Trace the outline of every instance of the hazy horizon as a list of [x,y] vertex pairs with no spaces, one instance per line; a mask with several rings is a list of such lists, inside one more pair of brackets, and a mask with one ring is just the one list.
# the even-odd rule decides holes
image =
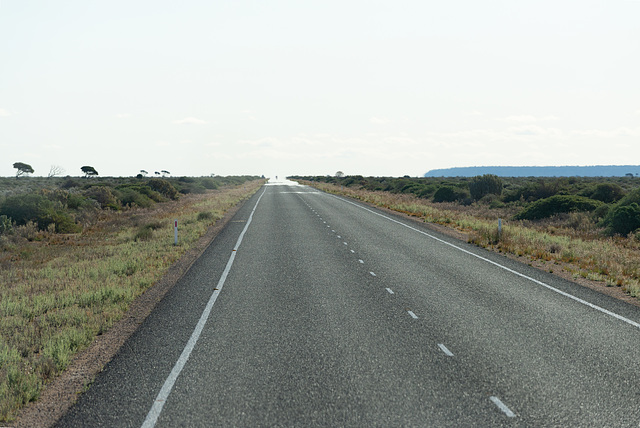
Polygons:
[[79,176],[81,165],[93,165],[102,176],[134,176],[142,169],[150,172],[168,170],[175,176],[236,175],[331,175],[339,170],[349,175],[380,176],[420,176],[432,169],[486,165],[505,166],[623,165],[640,163],[640,85],[636,74],[640,66],[640,28],[637,24],[640,0],[591,1],[387,2],[378,1],[272,2],[156,2],[0,1],[0,151],[0,176],[15,176],[14,161],[32,165],[36,176],[46,176],[52,164],[63,167],[66,175]]

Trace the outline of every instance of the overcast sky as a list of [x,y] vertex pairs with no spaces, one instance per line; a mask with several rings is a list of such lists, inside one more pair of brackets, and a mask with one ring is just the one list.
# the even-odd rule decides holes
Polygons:
[[488,165],[565,165],[640,164],[640,0],[601,0],[409,1],[343,0],[87,1],[0,0],[0,176],[14,175],[13,162],[30,163],[38,175],[47,175],[52,164],[62,166],[68,175],[81,175],[80,166],[91,165],[103,176],[132,176],[144,169],[150,172],[168,170],[174,175],[300,174],[307,175],[345,174],[418,176],[434,168]]

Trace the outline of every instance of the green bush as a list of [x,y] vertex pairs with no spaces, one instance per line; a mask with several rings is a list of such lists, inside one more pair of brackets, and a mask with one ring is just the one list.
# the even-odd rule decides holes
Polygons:
[[559,178],[555,179],[538,179],[534,182],[528,182],[522,186],[511,189],[505,194],[503,198],[504,202],[514,202],[519,200],[530,201],[530,202],[551,197],[558,194],[568,193],[567,188],[568,180]]
[[595,191],[590,195],[591,199],[599,200],[606,203],[610,203],[615,202],[621,199],[624,195],[624,190],[618,184],[612,183],[602,183],[597,185]]
[[210,221],[214,218],[213,213],[209,212],[200,212],[197,217],[197,220],[200,221]]
[[607,223],[611,232],[626,236],[630,233],[635,231],[640,228],[640,206],[634,202],[629,205],[619,206],[615,207],[607,218]]
[[99,185],[90,187],[84,191],[84,195],[88,198],[92,199],[98,202],[103,210],[107,208],[118,210],[120,207],[118,201],[116,197],[113,193],[111,188],[106,186]]
[[28,221],[32,221],[38,223],[39,228],[43,229],[48,223],[44,222],[47,216],[53,209],[53,202],[39,194],[32,193],[7,197],[0,206],[0,215],[4,215],[12,219],[18,225],[25,225]]
[[205,177],[200,180],[200,181],[203,187],[210,190],[214,190],[218,189],[218,185],[214,179],[210,177]]
[[54,203],[40,194],[28,194],[9,197],[4,201],[0,207],[0,214],[12,219],[17,225],[22,226],[29,222],[33,222],[37,224],[38,229],[45,230],[51,224],[55,224],[55,231],[59,233],[76,233],[81,231],[81,227],[75,223],[75,220],[69,213],[65,212],[60,203]]
[[172,200],[177,199],[179,195],[176,189],[168,180],[157,178],[152,178],[147,183],[148,187],[155,191]]
[[67,206],[69,209],[78,210],[86,207],[95,206],[95,200],[90,199],[83,196],[79,194],[75,194],[71,193],[67,200]]
[[0,235],[7,234],[11,233],[13,228],[12,219],[10,218],[6,215],[0,215]]
[[135,205],[139,207],[146,208],[150,207],[154,202],[147,196],[143,194],[132,188],[122,188],[117,190],[117,194],[118,198],[123,206],[133,206]]
[[441,187],[434,193],[433,200],[435,202],[453,202],[465,199],[469,195],[464,190],[451,186],[446,185]]
[[593,199],[575,195],[557,195],[534,202],[514,217],[517,219],[533,220],[551,217],[556,214],[583,211],[593,211],[604,204],[600,201],[592,200]]
[[469,191],[472,198],[477,201],[490,194],[501,195],[503,188],[502,180],[498,176],[491,174],[487,174],[480,176],[474,176],[469,184]]
[[69,214],[63,211],[59,210],[51,214],[49,217],[50,222],[47,224],[55,224],[55,232],[63,234],[74,233],[78,233],[82,232],[82,226],[78,225],[73,217]]

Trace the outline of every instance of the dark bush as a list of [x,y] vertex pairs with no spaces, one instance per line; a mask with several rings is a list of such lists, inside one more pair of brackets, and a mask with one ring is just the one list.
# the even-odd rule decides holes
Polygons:
[[147,184],[151,189],[157,192],[170,199],[174,200],[178,198],[178,192],[174,186],[167,180],[158,178],[154,178],[149,180]]
[[634,202],[629,205],[619,206],[615,207],[607,217],[606,222],[609,227],[611,232],[623,235],[625,236],[634,231],[640,228],[640,206]]
[[5,215],[10,218],[18,225],[23,225],[30,221],[38,223],[39,228],[43,229],[48,224],[46,221],[47,216],[53,209],[54,203],[41,195],[34,193],[7,197],[4,202],[0,205],[0,215]]
[[511,189],[504,195],[503,200],[506,202],[512,202],[522,200],[531,202],[536,200],[548,198],[557,194],[568,193],[566,188],[567,180],[559,179],[538,179],[537,181],[528,183],[523,186]]
[[78,225],[73,217],[69,214],[63,211],[57,211],[52,213],[49,218],[51,223],[55,224],[55,232],[63,234],[76,233],[80,233],[82,230],[82,226]]
[[602,183],[597,185],[595,191],[590,195],[591,199],[599,200],[606,203],[610,203],[615,202],[621,199],[624,195],[624,190],[618,185],[614,183]]
[[103,210],[107,208],[118,210],[120,207],[117,199],[110,188],[106,186],[92,186],[84,191],[84,195],[88,198],[92,199],[98,202]]
[[144,208],[150,207],[154,202],[147,196],[143,194],[132,188],[125,187],[117,190],[117,194],[118,198],[123,206],[136,206]]
[[11,233],[13,228],[13,223],[11,218],[10,218],[6,215],[0,215],[0,235],[7,234]]
[[517,219],[522,219],[533,220],[551,217],[556,214],[583,211],[593,211],[603,204],[601,201],[591,200],[593,199],[575,195],[557,195],[534,202],[514,217]]
[[214,218],[213,213],[209,212],[200,212],[197,217],[197,220],[200,221],[210,221]]
[[199,182],[196,182],[192,183],[186,183],[182,185],[179,191],[180,193],[184,194],[188,194],[192,193],[195,194],[199,194],[206,193],[206,188],[202,186]]
[[205,177],[200,180],[200,181],[203,187],[207,189],[212,190],[218,189],[218,185],[214,179],[210,177]]
[[55,232],[62,233],[76,233],[81,231],[81,227],[75,223],[74,218],[63,210],[62,205],[49,200],[40,194],[28,194],[9,197],[4,201],[0,207],[0,215],[4,215],[11,219],[18,225],[24,225],[29,222],[33,222],[37,224],[38,229],[45,230],[50,224],[55,223]]
[[502,181],[498,176],[491,174],[487,174],[480,176],[474,176],[469,184],[469,190],[471,197],[475,200],[479,200],[485,196],[491,194],[500,196],[504,187]]
[[95,200],[87,198],[79,194],[75,194],[71,193],[67,200],[67,208],[75,210],[81,209],[87,207],[93,206],[96,202]]
[[464,199],[469,196],[464,190],[451,186],[442,186],[434,193],[433,200],[435,202],[453,202]]

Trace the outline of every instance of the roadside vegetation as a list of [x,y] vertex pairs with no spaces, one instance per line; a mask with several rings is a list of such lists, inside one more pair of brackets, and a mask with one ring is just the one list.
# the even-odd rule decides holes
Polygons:
[[[521,257],[531,262],[543,263],[550,271],[563,269],[575,278],[583,278],[601,282],[607,286],[616,286],[632,296],[640,298],[640,179],[633,177],[508,178],[485,175],[469,178],[402,178],[347,176],[289,177],[295,180],[333,193],[346,195],[370,203],[421,218],[425,221],[451,227],[467,234],[468,241],[480,246]],[[498,231],[498,218],[502,223],[502,230]]]
[[[264,181],[254,177],[111,178],[25,177],[0,179],[0,422],[12,421],[22,406],[38,397],[44,385],[67,367],[74,354],[88,346],[96,336],[104,333],[125,313],[130,303],[164,275],[172,263],[179,259],[230,208],[257,191]],[[174,246],[173,219],[179,222],[179,244]]]

